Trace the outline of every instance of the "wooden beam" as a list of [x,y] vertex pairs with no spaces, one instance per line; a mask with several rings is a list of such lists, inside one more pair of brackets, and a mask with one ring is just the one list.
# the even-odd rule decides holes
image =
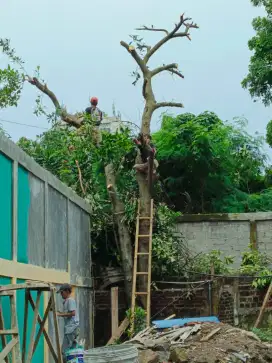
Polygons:
[[[0,301],[0,329],[3,330],[4,330],[4,320],[2,310],[2,306]],[[1,335],[2,350],[6,347],[7,343],[7,340],[5,335]],[[9,358],[7,357],[6,356],[5,361],[7,363],[9,363]]]
[[59,329],[57,315],[56,307],[55,294],[55,289],[52,289],[51,292],[52,305],[53,317],[55,332],[56,345],[57,351],[58,361],[55,362],[57,363],[63,363],[61,346],[60,342]]
[[129,326],[129,322],[128,318],[125,318],[121,324],[118,328],[117,332],[116,330],[116,335],[111,337],[112,338],[108,341],[107,345],[113,344],[117,339],[121,337],[121,336],[128,327]]
[[13,348],[18,342],[18,338],[13,338],[0,353],[0,362],[3,362],[4,360],[11,351]]
[[259,315],[255,323],[254,328],[258,328],[259,325],[263,317],[264,312],[270,297],[272,292],[272,281],[269,286],[263,302]]
[[111,322],[112,332],[112,336],[115,336],[117,332],[119,325],[118,306],[118,287],[112,287],[111,290]]
[[68,272],[45,268],[33,265],[21,263],[14,261],[5,260],[0,258],[0,275],[2,276],[20,278],[18,279],[32,280],[35,278],[36,281],[41,281],[53,283],[57,284],[70,283],[70,276]]
[[[44,336],[49,348],[55,362],[58,362],[58,357],[55,351],[54,347],[50,338],[46,330],[43,331]],[[30,304],[33,310],[35,309],[35,305],[33,300],[31,296],[30,295],[29,300]],[[42,324],[42,320],[39,314],[38,315],[37,320],[40,325]]]
[[[40,303],[42,291],[38,291],[37,296],[36,303],[34,311],[34,317],[33,317],[31,333],[30,340],[29,348],[26,363],[31,363],[32,358],[34,351],[33,352],[35,341],[36,325],[39,312]],[[31,292],[30,295],[31,297]]]
[[25,299],[24,316],[24,326],[23,337],[22,354],[22,363],[25,363],[26,353],[26,342],[27,334],[28,316],[28,306],[29,298],[30,294],[28,290],[26,290],[25,293]]
[[0,293],[5,292],[17,290],[27,289],[28,290],[50,290],[50,285],[45,283],[27,283],[23,284],[16,284],[4,285],[0,286]]
[[33,350],[33,356],[34,354],[36,349],[38,345],[39,340],[45,328],[45,323],[46,325],[48,315],[51,308],[51,304],[52,300],[50,295],[50,298],[48,302],[47,307],[45,311],[44,316],[37,335],[34,343]]
[[0,335],[9,335],[18,334],[18,330],[16,329],[7,329],[5,330],[0,330]]

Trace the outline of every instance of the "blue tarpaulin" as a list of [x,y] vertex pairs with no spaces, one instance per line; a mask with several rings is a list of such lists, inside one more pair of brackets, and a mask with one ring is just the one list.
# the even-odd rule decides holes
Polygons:
[[186,318],[174,319],[168,320],[164,320],[152,321],[152,324],[159,329],[170,328],[174,326],[183,326],[189,323],[196,322],[208,322],[219,323],[219,319],[215,316],[211,316],[207,317],[202,317]]

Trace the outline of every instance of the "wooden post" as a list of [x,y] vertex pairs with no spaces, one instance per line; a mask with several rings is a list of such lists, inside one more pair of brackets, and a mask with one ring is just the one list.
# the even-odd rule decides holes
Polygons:
[[111,324],[112,330],[111,335],[114,336],[116,335],[119,325],[118,306],[118,287],[112,287],[111,290]]
[[52,307],[53,312],[53,316],[55,332],[56,342],[57,354],[59,361],[57,362],[62,363],[63,363],[61,347],[60,341],[59,330],[57,314],[56,307],[55,293],[55,289],[51,288]]
[[42,291],[39,290],[37,294],[36,307],[35,305],[34,316],[32,323],[31,335],[30,339],[30,343],[26,363],[31,363],[32,358],[33,354],[33,350],[35,341],[34,342],[36,330],[37,317],[38,318],[40,302]]
[[263,302],[259,315],[255,323],[254,328],[258,328],[259,325],[263,317],[264,312],[268,302],[271,294],[272,292],[272,281],[269,286]]

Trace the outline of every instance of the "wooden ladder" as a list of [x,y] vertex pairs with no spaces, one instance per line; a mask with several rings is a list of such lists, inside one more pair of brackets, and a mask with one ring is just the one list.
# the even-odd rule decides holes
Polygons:
[[[146,297],[146,322],[147,328],[150,324],[150,316],[151,294],[151,273],[152,251],[152,243],[153,221],[153,199],[151,199],[150,208],[150,212],[148,216],[140,216],[140,202],[138,199],[138,208],[136,226],[135,243],[134,258],[133,277],[132,290],[131,313],[131,331],[133,334],[134,328],[135,314],[136,302],[136,298],[139,296]],[[146,288],[142,291],[137,291],[137,277],[142,277]],[[138,271],[138,264],[141,257],[143,261],[147,259],[147,270],[143,271]],[[149,230],[149,234],[141,234],[142,229]],[[139,244],[139,239],[141,241]]]
[[[0,351],[0,362],[4,362],[8,363],[12,362],[17,363],[21,363],[21,359],[19,339],[19,331],[17,318],[16,305],[16,291],[4,291],[0,292],[0,332],[2,347],[2,351]],[[4,317],[2,307],[2,297],[9,297],[10,307],[11,325],[11,329],[5,329]],[[11,336],[12,338],[7,344],[7,336]],[[10,356],[12,352],[12,357]]]

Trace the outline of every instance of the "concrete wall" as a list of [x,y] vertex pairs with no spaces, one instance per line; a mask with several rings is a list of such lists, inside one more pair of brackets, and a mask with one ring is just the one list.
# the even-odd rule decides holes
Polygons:
[[[48,281],[58,285],[65,282],[71,283],[74,287],[74,294],[78,304],[81,321],[81,336],[85,338],[88,347],[92,346],[93,332],[92,305],[91,250],[89,219],[90,210],[88,204],[51,174],[42,168],[31,158],[13,143],[4,136],[0,135],[0,244],[0,284],[18,283],[30,280]],[[42,341],[35,355],[33,362],[46,362],[51,361],[44,343]],[[19,325],[23,322],[24,296],[18,296],[17,301]],[[8,306],[6,304],[4,312],[7,322],[9,319]],[[62,301],[58,296],[58,306],[61,310]],[[52,335],[52,326],[51,321],[48,328]],[[62,324],[59,329],[62,331]]]
[[241,260],[241,253],[247,249],[250,243],[256,248],[272,256],[272,212],[261,212],[259,213],[225,214],[197,215],[184,215],[178,218],[178,229],[183,235],[190,250],[195,253],[206,253],[212,250],[218,250],[222,251],[224,255],[232,255],[235,259],[234,267],[239,267]]

